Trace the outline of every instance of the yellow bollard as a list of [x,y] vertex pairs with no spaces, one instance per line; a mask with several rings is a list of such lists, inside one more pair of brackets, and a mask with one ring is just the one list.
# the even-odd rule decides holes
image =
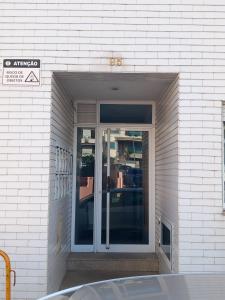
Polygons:
[[13,283],[14,287],[16,283],[16,273],[15,271],[11,269],[11,266],[9,257],[4,251],[0,250],[0,256],[2,256],[5,262],[6,273],[6,277],[5,290],[6,288],[5,295],[5,299],[7,300],[11,300],[11,272],[15,273],[14,274],[14,285]]

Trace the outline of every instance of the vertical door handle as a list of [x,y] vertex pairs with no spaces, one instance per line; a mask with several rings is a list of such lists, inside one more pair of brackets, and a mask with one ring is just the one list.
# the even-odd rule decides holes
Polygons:
[[107,176],[107,194],[106,211],[106,249],[110,249],[109,239],[110,225],[110,194],[111,180],[110,176]]

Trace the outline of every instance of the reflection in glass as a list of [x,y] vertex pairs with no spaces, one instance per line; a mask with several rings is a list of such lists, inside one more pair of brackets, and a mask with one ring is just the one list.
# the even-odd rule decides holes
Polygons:
[[94,209],[94,181],[95,159],[95,129],[91,128],[77,128],[77,160],[76,183],[76,198],[75,237],[75,243],[84,245],[87,244],[93,244],[93,231]]
[[100,107],[100,122],[103,123],[108,123],[135,124],[133,123],[140,124],[152,124],[152,105],[146,104],[101,104]]
[[[148,216],[149,204],[148,200],[149,196],[148,192],[149,188],[148,170],[149,152],[149,137],[147,131],[126,131],[122,129],[111,131],[109,136],[106,129],[103,133],[102,140],[103,145],[102,162],[102,188],[103,192],[102,197],[102,243],[106,244],[106,199],[107,191],[110,193],[110,213],[109,240],[110,244],[148,244]],[[107,169],[110,174],[110,187],[107,188]],[[106,159],[109,154],[110,159]],[[109,165],[106,164],[108,160]]]

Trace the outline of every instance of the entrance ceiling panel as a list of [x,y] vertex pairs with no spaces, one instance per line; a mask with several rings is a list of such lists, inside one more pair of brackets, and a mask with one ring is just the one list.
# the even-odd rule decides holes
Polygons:
[[91,99],[106,100],[157,100],[160,96],[172,82],[176,78],[177,74],[171,73],[121,73],[86,73],[64,72],[56,72],[55,75],[68,93],[75,100],[87,100]]

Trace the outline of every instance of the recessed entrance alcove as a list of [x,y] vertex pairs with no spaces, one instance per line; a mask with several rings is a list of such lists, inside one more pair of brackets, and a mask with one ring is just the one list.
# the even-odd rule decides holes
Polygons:
[[[165,176],[164,169],[168,171],[174,161],[173,152],[166,153],[166,148],[169,144],[167,135],[175,135],[177,128],[173,126],[177,121],[176,114],[178,98],[178,85],[177,74],[165,73],[96,73],[54,72],[52,82],[52,124],[51,128],[52,164],[51,180],[53,193],[50,200],[50,230],[53,248],[51,250],[52,255],[50,259],[54,263],[61,264],[65,274],[67,257],[70,252],[83,253],[82,261],[87,260],[91,266],[90,260],[97,262],[93,254],[88,258],[87,253],[116,253],[125,259],[126,255],[120,253],[134,255],[137,260],[137,255],[143,253],[147,256],[156,252],[165,259],[165,266],[171,270],[172,264],[159,248],[158,242],[161,233],[156,221],[163,215],[172,223],[176,223],[176,218],[171,209],[176,207],[176,198],[169,204],[165,200],[166,187],[171,179]],[[57,161],[61,156],[61,164],[71,164],[69,168],[57,173],[55,167]],[[70,255],[68,262],[77,261],[77,256]],[[169,147],[176,148],[175,141]],[[107,256],[111,262],[113,256]],[[66,267],[71,270],[70,265]]]

